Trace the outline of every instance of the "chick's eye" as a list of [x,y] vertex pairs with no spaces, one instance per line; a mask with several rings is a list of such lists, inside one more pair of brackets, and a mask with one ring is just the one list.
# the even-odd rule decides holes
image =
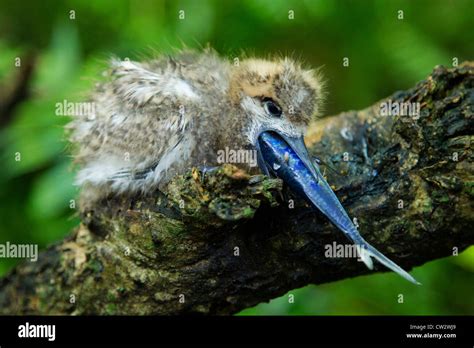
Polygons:
[[267,98],[263,100],[263,103],[265,111],[272,116],[276,117],[280,117],[282,114],[282,110],[279,105],[272,100],[272,99]]

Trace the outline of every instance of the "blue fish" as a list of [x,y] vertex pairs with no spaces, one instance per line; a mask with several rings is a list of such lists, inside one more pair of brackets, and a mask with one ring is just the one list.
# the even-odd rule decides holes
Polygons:
[[321,174],[318,166],[311,162],[303,138],[290,138],[273,131],[265,131],[260,134],[258,141],[259,165],[263,172],[268,175],[272,174],[282,179],[294,193],[302,197],[319,210],[340,230],[359,247],[360,252],[359,256],[369,269],[373,269],[372,256],[384,265],[412,283],[420,285],[412,276],[364,240],[359,233],[335,194]]

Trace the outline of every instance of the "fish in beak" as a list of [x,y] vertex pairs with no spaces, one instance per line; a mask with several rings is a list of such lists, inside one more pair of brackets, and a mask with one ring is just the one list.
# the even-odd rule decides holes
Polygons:
[[259,136],[257,141],[258,157],[259,166],[266,175],[273,175],[282,179],[294,193],[303,198],[319,210],[340,230],[359,247],[359,256],[369,269],[373,269],[372,256],[384,265],[412,283],[419,284],[412,276],[365,241],[359,233],[335,194],[321,174],[318,166],[311,161],[302,136],[298,138],[291,138],[274,131],[263,131]]

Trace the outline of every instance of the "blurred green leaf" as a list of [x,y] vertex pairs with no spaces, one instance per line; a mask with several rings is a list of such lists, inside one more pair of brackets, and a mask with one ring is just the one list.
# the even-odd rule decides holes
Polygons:
[[35,182],[30,195],[30,199],[28,208],[32,217],[38,219],[40,218],[45,219],[61,216],[63,212],[67,210],[74,211],[69,208],[70,200],[75,200],[77,193],[77,189],[72,185],[74,178],[71,168],[71,163],[64,158],[64,160],[44,172]]

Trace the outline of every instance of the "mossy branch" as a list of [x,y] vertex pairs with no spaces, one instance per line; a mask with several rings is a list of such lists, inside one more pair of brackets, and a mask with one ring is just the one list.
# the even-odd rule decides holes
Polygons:
[[[295,207],[288,201],[294,197],[283,189],[280,180],[249,175],[227,164],[216,172],[203,175],[196,170],[174,179],[165,194],[155,192],[131,201],[123,197],[114,197],[102,202],[100,207],[84,215],[82,224],[67,238],[44,251],[36,263],[24,262],[0,281],[0,314],[180,314],[184,313],[229,314],[281,295],[290,290],[311,283],[317,284],[369,273],[364,265],[354,259],[325,257],[325,244],[347,243],[344,236],[323,217],[294,198]],[[385,101],[420,103],[420,117],[380,116],[381,101],[362,111],[353,111],[320,120],[311,125],[307,140],[310,151],[323,161],[322,168],[351,217],[356,217],[363,237],[407,270],[439,257],[452,255],[454,247],[460,251],[473,243],[473,160],[472,156],[474,83],[472,62],[450,70],[438,66],[429,77],[408,91],[396,93]]]

